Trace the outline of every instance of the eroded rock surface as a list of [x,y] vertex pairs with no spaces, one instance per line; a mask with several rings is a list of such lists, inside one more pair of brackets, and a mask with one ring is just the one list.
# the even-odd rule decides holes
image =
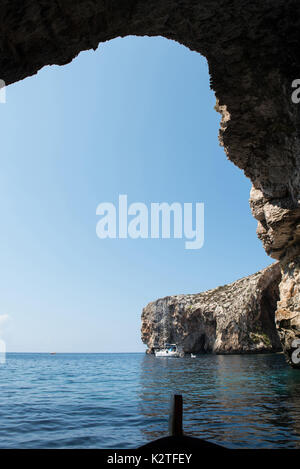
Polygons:
[[155,346],[162,347],[166,342],[181,345],[186,353],[252,353],[281,350],[280,342],[275,325],[275,316],[276,304],[279,297],[279,291],[278,287],[281,275],[279,264],[276,263],[261,271],[230,284],[198,294],[169,296],[150,303],[143,309],[142,318],[142,340],[148,347],[148,353],[152,352]]
[[300,257],[296,257],[294,260],[287,263],[282,267],[282,280],[279,286],[280,292],[280,300],[278,304],[276,315],[276,324],[285,354],[290,365],[294,367],[299,367],[298,360],[296,363],[292,358],[293,351],[299,347],[294,343],[295,339],[299,339],[300,323]]

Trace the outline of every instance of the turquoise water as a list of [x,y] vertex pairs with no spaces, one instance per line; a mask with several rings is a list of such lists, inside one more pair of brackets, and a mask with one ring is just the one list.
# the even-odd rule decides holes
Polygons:
[[286,365],[282,355],[263,355],[223,356],[203,355],[194,359],[157,358],[140,354],[58,354],[53,356],[46,354],[8,354],[6,364],[0,365],[0,448],[132,448],[167,434],[169,401],[172,393],[182,393],[184,401],[184,428],[186,433],[220,443],[228,447],[263,448],[300,447],[300,372],[291,369]]

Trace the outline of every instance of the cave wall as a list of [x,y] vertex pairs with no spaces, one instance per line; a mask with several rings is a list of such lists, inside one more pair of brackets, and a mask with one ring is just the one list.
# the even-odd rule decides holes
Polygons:
[[217,101],[216,109],[222,114],[220,140],[229,159],[246,173],[253,183],[250,200],[253,215],[258,221],[257,232],[267,253],[280,261],[283,275],[280,290],[280,301],[276,318],[278,328],[287,359],[291,364],[292,343],[295,338],[300,336],[299,279],[300,259],[300,201],[299,106],[291,101],[291,82],[300,76],[298,56],[300,37],[300,1],[294,0],[199,0],[2,0],[0,12],[1,27],[0,46],[0,77],[7,85],[32,75],[45,65],[54,64],[62,65],[71,61],[80,51],[97,47],[99,43],[119,36],[134,35],[163,36],[177,41],[205,56],[208,61],[212,88],[215,92]]

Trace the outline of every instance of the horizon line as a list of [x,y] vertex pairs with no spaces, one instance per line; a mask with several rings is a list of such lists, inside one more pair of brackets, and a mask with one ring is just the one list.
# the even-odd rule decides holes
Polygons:
[[121,354],[119,353],[128,354],[139,353],[143,354],[147,352],[140,351],[132,352],[86,352],[47,352],[49,351],[40,352],[16,351],[7,351],[6,354],[16,354],[21,353],[26,354]]

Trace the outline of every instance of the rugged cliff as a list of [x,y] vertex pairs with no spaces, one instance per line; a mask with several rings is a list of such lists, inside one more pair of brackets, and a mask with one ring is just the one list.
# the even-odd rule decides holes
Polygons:
[[185,352],[201,353],[205,352],[220,353],[251,353],[267,351],[277,351],[281,349],[280,341],[275,325],[275,312],[279,295],[279,283],[281,279],[279,264],[275,263],[270,266],[248,277],[243,278],[233,283],[198,294],[169,296],[150,303],[142,310],[142,340],[148,347],[147,353],[152,353],[155,346],[163,346],[165,342],[174,343],[182,346]]

